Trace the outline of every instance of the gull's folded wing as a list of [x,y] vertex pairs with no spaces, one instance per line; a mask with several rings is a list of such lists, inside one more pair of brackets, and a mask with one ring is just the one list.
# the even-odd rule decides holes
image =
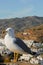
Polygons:
[[21,49],[25,51],[23,52],[26,52],[30,54],[35,55],[37,53],[32,51],[31,51],[29,47],[20,39],[18,38],[17,37],[15,42],[14,40],[15,44],[16,44],[21,48],[23,48]]

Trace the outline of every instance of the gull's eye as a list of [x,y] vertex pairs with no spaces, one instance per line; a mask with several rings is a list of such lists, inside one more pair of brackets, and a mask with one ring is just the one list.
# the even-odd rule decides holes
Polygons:
[[11,29],[8,30],[11,31]]

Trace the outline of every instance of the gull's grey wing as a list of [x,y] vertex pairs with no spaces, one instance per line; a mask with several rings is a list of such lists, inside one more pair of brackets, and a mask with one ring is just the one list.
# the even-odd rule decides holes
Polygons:
[[18,38],[17,37],[15,42],[14,40],[15,44],[16,44],[26,52],[30,54],[35,55],[36,53],[37,52],[32,52],[30,49],[21,39]]

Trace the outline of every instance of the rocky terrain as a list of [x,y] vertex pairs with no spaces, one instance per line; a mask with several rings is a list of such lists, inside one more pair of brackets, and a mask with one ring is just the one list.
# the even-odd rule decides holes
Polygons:
[[[34,40],[23,40],[25,43],[32,51],[37,52],[37,54],[40,54],[37,56],[35,56],[28,54],[19,55],[17,63],[14,65],[19,65],[17,64],[22,65],[29,65],[27,64],[31,65],[35,65],[33,64],[38,65],[43,65],[43,43],[35,43]],[[1,45],[3,46],[0,46],[0,50],[3,52],[0,52],[1,55],[0,56],[1,60],[0,58],[0,64],[1,62],[5,63],[9,63],[10,61],[10,64],[8,65],[12,64],[10,65],[13,65],[13,60],[14,56],[12,52],[8,50],[5,46]]]
[[35,57],[35,56],[28,54],[24,54],[18,59],[20,60],[22,61],[20,62],[25,61],[34,65],[34,64],[38,64],[41,65],[41,62],[43,65],[43,43],[36,43],[32,40],[23,40],[32,51],[37,52],[38,55],[39,53],[39,55]]

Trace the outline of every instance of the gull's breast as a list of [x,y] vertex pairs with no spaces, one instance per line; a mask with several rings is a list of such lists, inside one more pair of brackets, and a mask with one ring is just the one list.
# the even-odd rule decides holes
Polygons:
[[15,39],[10,37],[6,37],[5,40],[5,44],[6,46],[9,50],[15,52],[13,51],[18,52],[23,52],[23,51],[14,41]]

